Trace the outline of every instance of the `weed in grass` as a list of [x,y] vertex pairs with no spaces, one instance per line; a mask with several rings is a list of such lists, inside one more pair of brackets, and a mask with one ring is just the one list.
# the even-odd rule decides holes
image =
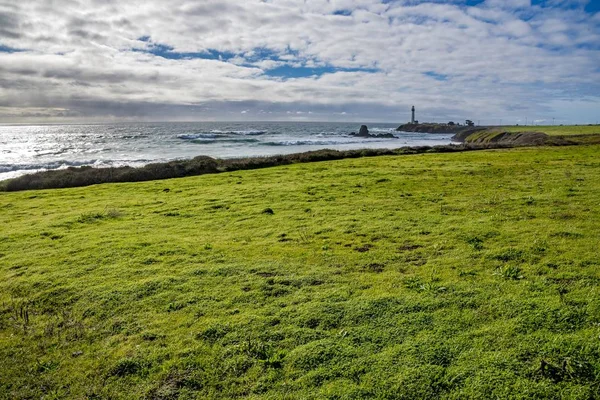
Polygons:
[[493,255],[492,258],[496,260],[504,262],[515,261],[524,261],[524,251],[519,249],[514,248],[510,248],[502,251]]
[[478,251],[483,250],[484,246],[483,247],[484,240],[479,237],[476,236],[466,237],[466,242],[473,247],[473,249]]
[[500,267],[495,271],[494,275],[500,276],[504,278],[504,279],[515,280],[523,279],[525,277],[522,275],[522,271],[519,267],[513,266],[508,266],[504,267]]
[[148,363],[144,360],[136,359],[125,358],[120,360],[112,367],[108,373],[109,376],[122,377],[129,375],[140,374],[144,372],[148,367]]
[[310,244],[313,240],[313,234],[309,232],[308,228],[304,227],[303,227],[299,229],[298,234],[299,235],[298,239],[299,243],[304,244]]
[[77,218],[77,222],[82,223],[92,223],[102,219],[106,216],[102,213],[87,212],[82,214]]
[[123,216],[123,214],[121,211],[114,208],[106,208],[104,211],[104,213],[105,217],[110,219],[114,218],[118,218]]
[[30,316],[32,305],[29,300],[20,300],[11,299],[10,303],[5,307],[9,315],[12,322],[17,329],[22,329],[25,333],[30,325]]
[[409,289],[419,289],[422,285],[423,284],[421,278],[415,276],[411,276],[411,277],[404,278],[402,281],[404,286],[405,287]]
[[97,222],[104,219],[112,219],[121,217],[123,214],[119,210],[112,208],[106,208],[101,212],[85,212],[79,215],[77,219],[77,223],[92,223]]

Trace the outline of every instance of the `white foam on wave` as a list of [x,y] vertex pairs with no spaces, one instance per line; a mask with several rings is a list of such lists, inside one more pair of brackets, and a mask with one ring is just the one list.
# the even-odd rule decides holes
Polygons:
[[261,142],[257,139],[249,138],[237,138],[226,137],[222,138],[215,139],[205,138],[200,138],[191,140],[191,143],[200,144],[211,144],[234,143],[256,143]]
[[220,130],[214,129],[209,132],[192,133],[186,134],[181,134],[177,135],[177,138],[185,140],[210,139],[217,139],[226,136],[255,136],[262,135],[267,133],[266,131],[258,130]]
[[217,129],[209,131],[212,133],[220,134],[233,135],[248,135],[252,136],[257,135],[262,135],[267,133],[266,131],[260,130],[233,130],[229,131],[223,130],[215,130]]
[[317,146],[338,145],[365,143],[364,141],[360,140],[284,140],[280,141],[273,141],[260,143],[261,145],[268,146],[298,146],[313,145]]
[[392,128],[381,128],[376,127],[372,128],[369,128],[369,132],[373,133],[374,132],[392,133],[396,132],[396,129]]
[[210,133],[199,133],[197,134],[183,134],[177,135],[177,138],[185,140],[210,139],[215,139],[219,137],[219,135],[218,134]]

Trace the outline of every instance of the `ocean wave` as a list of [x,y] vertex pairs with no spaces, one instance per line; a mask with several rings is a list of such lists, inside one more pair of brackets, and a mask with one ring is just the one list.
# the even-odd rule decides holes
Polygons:
[[53,151],[37,152],[36,151],[35,157],[55,156],[63,154],[75,149],[74,147],[64,147],[66,148],[61,148]]
[[140,134],[138,135],[125,135],[118,137],[121,139],[133,139],[142,138],[146,138],[149,136],[144,134]]
[[262,130],[235,130],[231,131],[215,130],[211,130],[210,132],[215,134],[232,135],[240,135],[249,136],[262,135],[267,134],[267,132]]
[[177,135],[177,138],[185,140],[208,139],[216,139],[225,136],[255,136],[262,135],[267,133],[266,131],[256,130],[241,130],[237,131],[217,130],[212,130],[209,132],[193,133],[187,134],[183,134]]
[[304,140],[287,140],[283,141],[277,141],[267,142],[261,143],[261,145],[268,146],[291,146],[314,145],[322,146],[333,145],[343,145],[348,144],[363,143],[363,141],[347,141],[332,140],[326,141]]
[[236,139],[237,138],[223,139],[216,139],[204,138],[200,139],[201,138],[197,139],[191,140],[191,143],[200,144],[226,143],[252,143],[261,142],[257,139],[242,138]]
[[385,133],[392,133],[396,132],[395,128],[379,128],[375,127],[373,128],[369,128],[369,132],[374,133],[372,132]]
[[200,133],[198,134],[183,134],[177,135],[177,138],[185,140],[210,139],[215,139],[219,137],[220,137],[220,135],[212,133]]

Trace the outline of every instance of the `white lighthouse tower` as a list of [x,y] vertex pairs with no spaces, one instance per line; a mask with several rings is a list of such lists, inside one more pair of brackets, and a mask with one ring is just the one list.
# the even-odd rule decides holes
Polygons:
[[415,124],[415,107],[413,104],[412,109],[412,111],[411,124]]

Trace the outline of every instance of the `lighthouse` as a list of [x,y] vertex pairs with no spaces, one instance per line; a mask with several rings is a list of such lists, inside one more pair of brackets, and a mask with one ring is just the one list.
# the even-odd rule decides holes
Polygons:
[[411,124],[415,124],[415,108],[413,104],[412,109],[412,111]]

